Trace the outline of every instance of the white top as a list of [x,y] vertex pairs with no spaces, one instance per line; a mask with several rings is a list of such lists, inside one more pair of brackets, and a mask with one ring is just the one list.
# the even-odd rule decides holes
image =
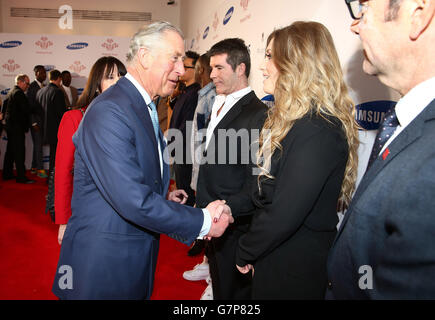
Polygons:
[[[124,76],[135,86],[142,96],[147,106],[151,118],[151,108],[148,106],[152,101],[149,95],[145,90],[139,83],[131,74],[128,73]],[[203,208],[202,211],[204,216],[203,225],[199,234],[198,238],[202,238],[207,235],[211,227],[211,217],[207,209]],[[161,174],[163,178],[163,164],[161,148],[159,141],[157,141],[158,147],[158,153],[159,155]]]
[[[226,96],[224,95],[216,95],[214,103],[212,109],[210,121],[207,129],[206,148],[207,148],[211,139],[213,135],[214,130],[219,123],[237,102],[244,96],[253,90],[248,86],[248,87],[232,93]],[[217,113],[220,108],[223,104],[223,107],[218,116]]]
[[66,93],[68,97],[69,103],[72,103],[72,97],[71,88],[69,87],[67,87],[62,84],[62,86]]
[[406,127],[410,123],[428,106],[431,101],[435,99],[435,77],[433,77],[419,84],[411,90],[396,103],[395,110],[399,123],[399,124],[395,131],[391,137],[385,144],[380,153],[381,154],[385,149]]

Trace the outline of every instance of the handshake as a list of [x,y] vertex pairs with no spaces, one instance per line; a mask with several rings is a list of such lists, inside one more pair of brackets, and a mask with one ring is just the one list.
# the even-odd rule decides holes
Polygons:
[[[211,226],[209,232],[205,237],[205,239],[209,240],[213,237],[220,237],[224,232],[230,223],[234,223],[234,219],[232,216],[231,210],[229,206],[225,204],[225,200],[215,200],[207,205],[206,209],[207,209],[211,217]],[[182,204],[186,202],[188,195],[184,190],[178,189],[180,190],[175,190],[169,193],[167,199]]]

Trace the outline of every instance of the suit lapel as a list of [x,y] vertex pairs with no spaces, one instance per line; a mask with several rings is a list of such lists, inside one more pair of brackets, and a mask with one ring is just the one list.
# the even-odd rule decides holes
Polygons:
[[352,200],[351,205],[347,213],[345,214],[336,238],[336,241],[347,222],[349,217],[352,212],[352,204],[357,202],[361,196],[379,173],[385,167],[400,153],[406,149],[410,145],[419,138],[422,134],[425,123],[428,120],[435,119],[435,99],[425,108],[425,110],[412,121],[391,143],[387,148],[389,152],[385,159],[378,157],[368,171],[364,175]]

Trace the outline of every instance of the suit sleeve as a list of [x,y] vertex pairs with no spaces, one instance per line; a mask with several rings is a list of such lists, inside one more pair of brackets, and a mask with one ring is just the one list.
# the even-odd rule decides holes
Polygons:
[[251,223],[250,230],[240,238],[236,261],[237,265],[242,266],[253,263],[273,250],[281,243],[295,234],[309,214],[319,195],[328,177],[334,169],[343,154],[338,148],[336,139],[325,130],[317,130],[308,135],[297,137],[291,142],[291,148],[284,149],[278,172],[274,175],[276,179],[272,203],[262,209],[257,210]]
[[55,163],[55,206],[56,210],[55,219],[55,224],[66,224],[71,216],[71,203],[73,188],[73,176],[74,154],[75,148],[72,141],[72,137],[78,127],[72,117],[70,112],[67,112],[63,117],[60,124],[58,132],[58,140]]
[[226,200],[229,207],[231,208],[233,216],[237,217],[238,216],[248,215],[252,214],[252,210],[254,209],[254,205],[252,201],[251,196],[252,185],[256,182],[257,176],[255,173],[256,165],[255,161],[252,160],[256,158],[256,153],[257,149],[253,145],[259,146],[255,143],[256,137],[252,136],[252,129],[257,130],[258,136],[264,123],[266,115],[266,108],[260,108],[257,112],[252,118],[249,125],[250,133],[250,146],[249,163],[245,167],[245,180],[242,187],[239,192],[231,196]]
[[[156,161],[151,137],[149,137],[149,147],[145,159],[146,163],[145,170],[141,164],[144,160],[140,159],[143,155],[138,153],[136,143],[136,134],[143,134],[142,125],[138,119],[133,119],[131,114],[122,111],[122,107],[106,100],[101,100],[93,105],[87,110],[76,145],[100,193],[118,214],[131,223],[155,232],[167,234],[183,243],[188,244],[192,243],[199,234],[204,220],[204,216],[201,209],[186,206],[167,200],[155,190],[160,178],[160,170]],[[148,131],[153,133],[152,129]]]

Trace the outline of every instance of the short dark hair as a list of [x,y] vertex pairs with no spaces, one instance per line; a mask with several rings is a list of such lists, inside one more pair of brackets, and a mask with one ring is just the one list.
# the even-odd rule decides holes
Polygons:
[[186,53],[186,57],[190,58],[194,61],[192,61],[192,65],[195,66],[196,62],[200,56],[199,55],[199,54],[193,51],[187,51]]
[[223,54],[227,54],[227,62],[232,68],[234,72],[237,66],[244,62],[245,66],[245,73],[246,77],[249,77],[250,69],[251,64],[249,51],[243,40],[239,38],[229,38],[221,41],[215,44],[211,48],[208,53],[210,57],[217,55]]
[[45,67],[42,65],[35,65],[33,70],[36,75],[36,72],[40,70],[40,69],[44,69],[45,71]]
[[61,77],[61,72],[59,71],[60,70],[54,69],[49,72],[49,79],[50,81],[54,81],[60,78],[58,77]]
[[70,71],[66,70],[65,70],[64,71],[63,70],[61,74],[63,77],[63,75],[67,74],[71,74]]

